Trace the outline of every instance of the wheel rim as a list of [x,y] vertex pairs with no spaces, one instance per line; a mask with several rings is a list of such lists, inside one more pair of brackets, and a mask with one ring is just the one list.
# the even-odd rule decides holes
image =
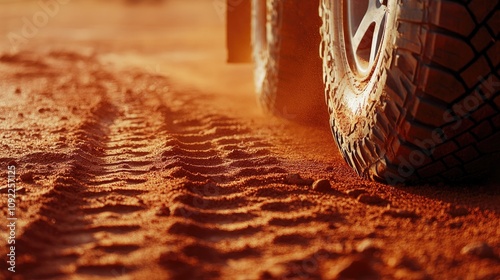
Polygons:
[[346,42],[346,50],[348,54],[349,67],[361,78],[365,78],[370,75],[379,55],[385,31],[387,8],[386,0],[348,0],[344,2],[344,31]]

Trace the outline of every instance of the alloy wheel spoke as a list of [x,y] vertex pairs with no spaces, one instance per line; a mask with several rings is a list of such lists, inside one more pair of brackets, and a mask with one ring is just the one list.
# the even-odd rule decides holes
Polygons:
[[[375,61],[379,50],[384,31],[387,7],[378,0],[366,0],[362,2],[358,0],[351,0],[347,5],[351,37],[350,43],[352,48],[352,52],[356,59],[358,66],[364,71],[371,67]],[[367,66],[360,66],[362,62],[364,60]]]

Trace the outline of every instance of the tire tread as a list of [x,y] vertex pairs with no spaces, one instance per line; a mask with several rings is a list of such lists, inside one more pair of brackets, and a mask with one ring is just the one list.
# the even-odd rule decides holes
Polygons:
[[[361,129],[369,131],[363,140],[355,139],[348,133],[342,134],[337,127],[336,121],[331,116],[331,126],[336,141],[347,161],[361,176],[389,183],[415,183],[439,180],[454,181],[482,175],[490,170],[494,161],[500,159],[500,125],[499,62],[500,44],[498,40],[500,28],[498,12],[500,1],[473,0],[469,1],[422,1],[402,0],[399,8],[396,47],[393,53],[383,56],[393,61],[387,71],[385,97],[381,102],[382,106],[373,112],[374,118]],[[338,82],[334,76],[335,63],[329,22],[332,16],[330,0],[322,0],[320,11],[323,22],[321,29],[322,39],[323,77],[330,114],[336,110],[339,102],[335,94]],[[422,163],[409,165],[412,172],[404,172],[405,161],[419,153],[429,155]],[[433,141],[429,149],[422,149],[421,141]]]

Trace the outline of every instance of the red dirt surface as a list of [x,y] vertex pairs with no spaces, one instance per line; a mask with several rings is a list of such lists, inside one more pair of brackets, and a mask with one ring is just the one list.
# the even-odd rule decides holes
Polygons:
[[[217,1],[72,1],[64,5],[33,36],[14,49],[6,34],[0,42],[0,165],[3,171],[1,224],[7,223],[7,166],[16,166],[16,273],[7,270],[9,248],[5,241],[1,241],[2,279],[465,279],[500,279],[500,196],[498,178],[476,184],[393,187],[362,180],[345,164],[337,150],[326,123],[317,127],[306,127],[265,116],[258,110],[253,96],[251,66],[225,65],[223,24],[214,5]],[[0,3],[1,34],[22,33],[23,17],[30,19],[42,8],[34,1]],[[328,179],[332,189],[325,188],[325,182],[315,191],[311,180]],[[2,229],[2,240],[8,240],[8,231]]]

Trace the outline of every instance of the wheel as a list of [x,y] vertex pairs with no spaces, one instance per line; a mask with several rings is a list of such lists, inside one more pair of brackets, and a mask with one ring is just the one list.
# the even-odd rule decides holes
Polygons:
[[472,0],[468,1],[362,0],[322,0],[320,6],[322,43],[321,48],[325,86],[332,130],[337,144],[346,160],[361,176],[392,184],[443,181],[455,181],[478,177],[488,172],[492,166],[496,166],[500,151],[500,104],[499,83],[500,45],[498,41],[500,26],[499,1]]
[[253,50],[255,86],[260,103],[265,110],[275,115],[297,121],[313,122],[327,119],[321,68],[321,61],[318,55],[318,46],[320,42],[320,35],[318,31],[322,20],[317,16],[318,2],[298,0],[252,0],[252,40]]

